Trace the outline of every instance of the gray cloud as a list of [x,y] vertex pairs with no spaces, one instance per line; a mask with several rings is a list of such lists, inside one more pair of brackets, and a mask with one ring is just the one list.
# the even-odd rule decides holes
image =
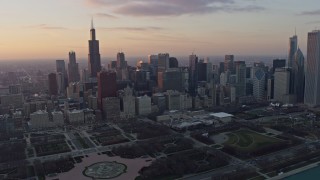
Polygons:
[[147,26],[149,27],[117,27],[107,28],[103,28],[101,29],[112,31],[157,31],[164,30],[164,28],[151,26]]
[[46,24],[37,24],[39,25],[25,26],[28,28],[35,28],[39,29],[54,30],[66,30],[67,28],[59,26],[50,26]]
[[96,17],[104,18],[117,19],[117,17],[116,16],[105,13],[97,13],[93,15]]
[[310,25],[315,24],[320,24],[320,21],[311,21],[304,24],[312,24]]
[[305,15],[316,16],[320,15],[320,9],[316,10],[310,11],[304,11],[299,14],[300,15]]
[[111,8],[114,13],[119,14],[133,16],[178,16],[182,15],[205,14],[217,12],[226,12],[230,13],[235,12],[255,12],[264,10],[265,8],[258,6],[241,6],[237,5],[234,0],[160,0],[137,0],[133,1],[127,0],[86,0],[90,3],[99,6],[103,6]]

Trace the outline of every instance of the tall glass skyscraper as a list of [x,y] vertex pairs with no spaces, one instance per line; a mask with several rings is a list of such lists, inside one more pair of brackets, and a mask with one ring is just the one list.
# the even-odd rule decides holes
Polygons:
[[308,34],[307,53],[306,74],[304,103],[309,106],[313,107],[319,105],[320,105],[320,30],[315,30],[317,31],[309,32]]
[[96,40],[96,36],[95,29],[92,22],[90,33],[91,33],[91,38],[89,41],[89,48],[88,63],[88,67],[89,73],[92,78],[96,78],[97,77],[97,73],[100,72],[101,68],[101,61],[99,49],[99,42],[100,41]]
[[294,74],[294,94],[296,94],[296,99],[298,103],[303,103],[304,97],[305,76],[304,63],[304,56],[301,50],[298,47],[298,49],[294,56],[293,70]]
[[294,60],[294,56],[297,50],[298,44],[298,40],[296,35],[292,36],[294,37],[290,37],[289,42],[289,52],[288,56],[287,67],[292,67],[293,65]]

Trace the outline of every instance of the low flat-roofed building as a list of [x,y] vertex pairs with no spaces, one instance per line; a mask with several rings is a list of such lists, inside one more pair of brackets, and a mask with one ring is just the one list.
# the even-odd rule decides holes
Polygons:
[[220,113],[211,113],[210,116],[212,116],[214,119],[219,120],[225,123],[230,122],[233,116],[234,115],[222,112],[218,112]]

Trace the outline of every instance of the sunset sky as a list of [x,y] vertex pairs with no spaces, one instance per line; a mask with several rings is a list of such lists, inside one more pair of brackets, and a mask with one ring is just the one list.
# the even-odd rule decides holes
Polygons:
[[91,17],[93,17],[97,33],[97,37],[100,41],[100,52],[102,57],[115,57],[117,52],[122,49],[127,56],[144,56],[155,53],[168,52],[172,55],[177,56],[189,55],[193,51],[199,55],[205,56],[230,54],[241,55],[283,55],[287,53],[289,36],[293,36],[296,28],[299,41],[299,45],[305,54],[307,33],[320,27],[320,0],[1,0],[0,5],[0,60],[17,59],[66,59],[69,51],[74,50],[79,58],[86,58],[88,53],[88,42]]

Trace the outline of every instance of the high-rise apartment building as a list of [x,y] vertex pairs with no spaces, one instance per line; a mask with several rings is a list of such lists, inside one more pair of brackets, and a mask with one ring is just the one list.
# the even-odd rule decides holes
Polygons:
[[310,32],[308,33],[307,54],[306,72],[305,83],[305,87],[304,102],[306,105],[314,107],[315,106],[320,105],[320,30],[315,30],[317,31]]

